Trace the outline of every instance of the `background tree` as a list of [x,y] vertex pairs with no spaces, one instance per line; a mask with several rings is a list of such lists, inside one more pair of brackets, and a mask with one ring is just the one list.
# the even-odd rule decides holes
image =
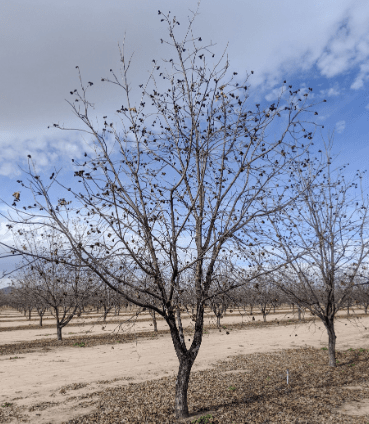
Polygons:
[[[76,315],[77,310],[90,295],[90,291],[93,286],[92,272],[81,266],[81,261],[70,254],[66,258],[62,255],[63,245],[59,235],[45,229],[39,238],[35,233],[22,231],[22,236],[16,241],[21,243],[24,250],[29,251],[32,256],[24,256],[24,262],[13,283],[20,293],[24,293],[29,305],[43,309],[48,308],[56,321],[57,339],[62,341],[62,330],[72,319]],[[70,264],[66,264],[66,259]],[[42,320],[42,314],[39,319]]]
[[360,277],[355,279],[355,284],[357,284],[354,289],[354,297],[358,303],[362,307],[364,308],[364,311],[366,315],[368,313],[369,301],[369,285],[367,284],[362,284],[369,280],[368,275],[367,269],[369,269],[365,265],[361,268],[363,268],[363,272],[362,277]]
[[269,262],[266,266],[275,266],[278,261],[284,262],[291,261],[289,265],[285,265],[273,274],[273,282],[295,305],[306,308],[322,320],[328,334],[329,366],[336,367],[335,351],[336,337],[334,323],[337,312],[348,304],[357,277],[363,274],[369,252],[368,225],[368,200],[360,186],[360,190],[355,192],[360,182],[346,182],[341,168],[333,170],[331,154],[332,140],[329,141],[323,154],[327,165],[325,172],[320,174],[320,186],[310,187],[302,174],[297,170],[290,176],[296,186],[305,186],[306,190],[301,203],[293,202],[290,207],[268,217],[270,226],[259,228],[272,247],[275,260]]
[[[300,117],[314,112],[307,99],[311,90],[303,94],[284,83],[280,96],[273,104],[252,106],[248,100],[248,74],[244,78],[231,71],[227,55],[214,60],[213,45],[203,43],[202,38],[193,35],[192,27],[197,12],[193,14],[182,39],[177,39],[179,24],[176,18],[159,11],[160,19],[167,24],[169,39],[161,41],[174,53],[161,62],[153,60],[153,68],[147,83],[140,86],[139,100],[132,96],[128,75],[132,63],[121,48],[122,79],[111,70],[111,77],[101,79],[119,88],[126,99],[115,109],[120,121],[106,115],[95,123],[91,115],[92,104],[86,99],[93,82],[84,83],[79,72],[80,88],[71,91],[71,107],[84,126],[80,131],[89,136],[92,154],[85,154],[85,163],[74,162],[79,190],[63,185],[55,171],[47,185],[37,174],[31,158],[28,174],[29,184],[20,183],[34,195],[34,206],[25,209],[13,207],[17,214],[8,217],[11,225],[18,223],[51,226],[69,243],[68,249],[73,253],[73,262],[66,260],[65,265],[73,266],[77,260],[131,304],[150,309],[164,318],[168,325],[179,362],[175,400],[175,417],[188,417],[187,392],[190,372],[202,344],[204,305],[214,293],[210,294],[214,268],[219,261],[228,261],[231,256],[247,265],[248,259],[240,254],[239,245],[246,246],[255,223],[284,208],[302,193],[297,188],[292,195],[280,183],[288,177],[290,166],[304,168],[309,140],[313,137],[315,126],[306,119],[301,123]],[[188,349],[176,313],[187,288],[187,280],[195,292],[194,335]],[[77,235],[71,219],[78,216],[84,226],[83,239]],[[245,282],[256,278],[261,271],[245,273]],[[30,254],[19,248],[12,247],[16,254]],[[56,199],[52,187],[58,185]],[[267,207],[263,201],[266,197],[271,201]],[[64,187],[65,197],[60,196]],[[306,177],[314,180],[314,174]]]
[[268,277],[258,279],[254,285],[255,297],[255,303],[259,309],[262,315],[264,323],[266,321],[267,315],[274,309],[274,305],[278,302],[278,298],[276,292],[276,291],[268,280]]

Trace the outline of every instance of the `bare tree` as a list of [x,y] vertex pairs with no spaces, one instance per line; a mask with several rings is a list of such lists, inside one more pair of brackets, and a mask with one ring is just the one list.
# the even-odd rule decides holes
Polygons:
[[[203,43],[201,37],[193,36],[192,27],[197,11],[191,17],[183,39],[177,40],[176,33],[179,22],[169,14],[158,13],[168,28],[169,39],[162,42],[172,49],[174,55],[160,63],[153,59],[153,68],[147,83],[140,86],[140,100],[134,101],[128,79],[131,62],[121,48],[122,79],[111,70],[111,77],[102,80],[116,86],[126,98],[116,111],[120,124],[104,115],[101,125],[91,119],[91,103],[86,99],[93,82],[84,84],[80,73],[80,89],[71,90],[71,107],[84,126],[83,132],[90,137],[93,154],[85,154],[85,163],[74,162],[80,192],[57,181],[58,172],[52,174],[50,183],[45,184],[37,174],[31,159],[28,173],[29,183],[21,185],[33,193],[37,210],[16,208],[23,194],[12,205],[17,214],[8,217],[11,226],[19,222],[29,225],[43,224],[55,228],[69,244],[69,248],[82,264],[130,303],[150,310],[163,317],[168,325],[179,362],[174,409],[176,418],[188,417],[187,391],[191,369],[200,349],[203,331],[204,305],[215,293],[210,294],[214,268],[218,262],[228,262],[230,254],[237,260],[247,262],[237,246],[248,243],[249,229],[269,215],[282,210],[301,194],[298,189],[292,194],[277,183],[287,177],[289,167],[303,167],[307,158],[306,153],[316,125],[306,120],[301,122],[300,117],[314,112],[308,101],[310,90],[303,95],[284,82],[280,95],[274,104],[251,106],[248,93],[249,73],[244,79],[231,72],[228,57],[224,54],[219,60],[213,59],[213,45]],[[195,293],[194,333],[191,345],[187,348],[178,315],[180,304],[189,284]],[[70,219],[78,216],[84,227],[82,240],[76,233]],[[54,201],[52,187],[58,184],[58,194],[65,188],[65,194]],[[257,269],[244,274],[247,282],[258,276]],[[266,196],[273,201],[271,206],[265,207],[263,200]],[[12,247],[14,254],[29,254],[18,248]],[[274,137],[269,133],[278,131],[278,136]]]
[[368,275],[367,267],[363,267],[363,277],[355,279],[355,284],[359,284],[355,287],[354,294],[354,296],[358,304],[362,306],[366,315],[368,313],[369,301],[369,285],[367,284],[361,284],[368,281],[369,280]]
[[228,294],[224,293],[210,298],[210,307],[215,315],[217,320],[217,327],[220,328],[220,321],[223,317],[225,313],[231,302],[231,300]]
[[42,317],[46,309],[49,308],[56,321],[57,339],[62,341],[62,329],[70,322],[85,299],[91,295],[92,283],[91,272],[81,265],[79,257],[74,263],[71,253],[67,258],[74,266],[65,264],[65,260],[61,254],[63,250],[63,245],[59,235],[54,232],[48,232],[46,228],[39,238],[35,233],[23,232],[21,237],[16,241],[21,242],[24,249],[30,252],[33,256],[24,256],[24,262],[13,283],[14,287],[24,294],[28,300],[28,304],[38,309],[40,317],[40,325],[42,325]]
[[[322,154],[327,163],[326,171],[320,177],[321,185],[306,189],[302,203],[294,204],[275,215],[268,217],[270,226],[260,228],[273,250],[269,249],[275,260],[270,260],[269,266],[275,266],[276,262],[291,260],[290,265],[286,265],[274,273],[274,283],[298,308],[306,308],[314,315],[320,318],[327,330],[329,343],[329,366],[336,367],[335,351],[336,337],[334,323],[337,312],[341,309],[350,305],[350,299],[356,278],[363,274],[369,252],[368,225],[368,200],[361,188],[357,194],[358,182],[347,183],[342,172],[344,167],[333,170],[331,157],[332,139],[326,145],[326,150]],[[305,178],[297,172],[291,177],[296,185],[305,185]]]
[[266,322],[267,315],[271,312],[272,308],[275,310],[274,306],[278,299],[275,291],[269,281],[266,281],[262,278],[256,282],[254,286],[255,296],[255,302],[263,316],[263,321]]

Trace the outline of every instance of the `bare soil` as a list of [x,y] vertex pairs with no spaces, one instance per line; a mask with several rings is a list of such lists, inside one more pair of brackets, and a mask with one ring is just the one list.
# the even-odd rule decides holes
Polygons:
[[[208,414],[208,423],[369,423],[369,318],[356,311],[356,318],[347,319],[344,313],[337,321],[337,368],[328,368],[327,337],[323,324],[307,316],[305,322],[298,322],[289,311],[280,311],[275,316],[269,315],[267,323],[242,318],[239,314],[228,314],[222,320],[222,327],[219,331],[209,315],[200,352],[192,370],[189,388],[189,408],[192,416],[182,423],[207,422],[200,419]],[[105,331],[100,328],[93,334],[70,334],[61,342],[56,342],[54,332],[49,329],[20,329],[16,327],[0,333],[0,423],[124,423],[177,423],[173,416],[174,391],[178,362],[166,323],[162,320],[158,322],[159,332],[154,335],[149,315],[140,316],[132,327],[122,325],[119,331],[112,332],[113,323],[107,323]],[[16,321],[21,328],[28,322],[18,312],[5,309],[0,311],[1,325]],[[185,324],[188,343],[193,330],[189,319]],[[49,331],[48,337],[37,337],[33,332]],[[95,321],[96,317],[82,317],[85,323]],[[68,325],[64,330],[64,334],[70,333]]]

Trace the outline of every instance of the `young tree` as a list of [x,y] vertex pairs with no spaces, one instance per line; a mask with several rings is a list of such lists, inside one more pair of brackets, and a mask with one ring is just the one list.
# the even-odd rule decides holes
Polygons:
[[[83,132],[92,138],[93,155],[85,154],[85,163],[74,162],[80,190],[67,187],[57,180],[58,172],[51,176],[51,183],[46,185],[37,174],[31,159],[28,174],[30,182],[27,186],[33,194],[40,213],[32,215],[32,209],[23,210],[14,206],[18,216],[9,218],[10,223],[21,222],[31,225],[43,219],[44,225],[54,227],[69,244],[75,258],[127,301],[140,307],[149,309],[164,318],[168,325],[179,362],[174,409],[176,418],[188,417],[187,391],[191,369],[200,349],[203,331],[204,305],[215,293],[210,293],[215,265],[221,261],[228,261],[230,254],[240,261],[247,261],[236,252],[237,245],[248,242],[249,228],[269,215],[282,210],[301,194],[299,190],[291,194],[278,184],[288,175],[289,167],[304,167],[308,142],[312,139],[316,125],[307,121],[301,122],[299,117],[311,112],[313,105],[308,103],[308,92],[300,98],[299,90],[292,92],[285,82],[277,101],[264,107],[249,105],[248,84],[249,74],[243,79],[230,70],[230,64],[225,54],[214,63],[213,45],[204,44],[201,37],[193,36],[192,27],[197,12],[192,15],[182,41],[177,39],[178,20],[159,11],[160,18],[168,27],[169,39],[163,41],[174,53],[161,63],[155,60],[148,82],[140,86],[140,100],[134,101],[128,76],[132,62],[121,48],[122,79],[111,70],[111,78],[102,78],[106,82],[114,84],[125,96],[124,103],[115,110],[121,124],[103,115],[102,126],[92,120],[87,94],[93,83],[84,84],[80,73],[80,89],[71,91],[71,107],[84,126]],[[194,332],[192,342],[187,349],[177,312],[189,284],[195,293]],[[86,227],[83,239],[78,238],[69,218],[77,215]],[[60,186],[57,201],[53,196],[52,185]],[[245,281],[253,280],[259,273],[245,273]],[[265,196],[274,201],[270,207],[264,205]],[[20,255],[28,253],[12,247]],[[65,197],[60,196],[61,188],[65,189]],[[278,136],[274,137],[269,133],[279,131]]]
[[[275,266],[276,262],[291,260],[290,264],[280,268],[273,276],[273,282],[294,304],[307,309],[314,315],[320,318],[328,333],[328,341],[329,366],[336,367],[335,351],[336,339],[334,323],[337,312],[350,304],[350,299],[356,278],[363,274],[369,252],[368,225],[368,200],[361,189],[358,195],[354,190],[359,186],[357,182],[347,183],[342,172],[343,168],[332,170],[331,164],[332,160],[331,155],[332,141],[330,140],[324,153],[327,164],[326,172],[320,176],[321,184],[313,188],[307,188],[300,204],[292,203],[290,207],[268,217],[271,226],[260,228],[273,250],[275,260],[269,262],[269,266]],[[297,171],[292,177],[296,185],[305,185],[307,180]],[[271,227],[274,231],[270,232]]]

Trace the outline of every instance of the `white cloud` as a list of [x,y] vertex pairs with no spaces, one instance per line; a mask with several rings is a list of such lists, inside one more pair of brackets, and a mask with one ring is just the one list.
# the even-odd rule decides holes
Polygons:
[[265,99],[268,101],[270,101],[278,99],[282,92],[284,87],[282,85],[281,87],[275,88],[272,90],[266,95],[265,94]]
[[44,134],[39,135],[31,133],[31,137],[20,138],[12,134],[8,134],[0,140],[0,148],[2,153],[0,157],[0,175],[10,177],[19,176],[22,172],[20,168],[24,169],[27,168],[27,155],[31,155],[36,167],[37,172],[42,170],[59,166],[66,160],[70,161],[71,158],[81,158],[84,151],[91,151],[85,142],[76,134],[71,134],[66,137],[48,137]]
[[[74,128],[73,112],[63,99],[72,99],[68,92],[80,86],[75,65],[80,65],[83,81],[95,81],[87,98],[97,105],[92,114],[100,117],[113,111],[125,101],[122,91],[113,86],[100,82],[100,78],[108,76],[110,67],[114,69],[119,77],[119,57],[117,42],[122,42],[125,31],[127,35],[127,55],[135,52],[131,66],[130,81],[133,95],[138,93],[138,85],[145,81],[154,58],[168,57],[165,43],[160,44],[160,38],[167,38],[165,26],[157,15],[157,3],[148,1],[144,9],[139,2],[119,2],[107,0],[103,3],[94,0],[74,2],[67,8],[39,0],[35,0],[20,9],[17,1],[6,3],[0,15],[0,38],[5,41],[0,45],[0,59],[4,65],[0,69],[0,79],[5,82],[0,101],[1,114],[0,119],[0,176],[11,176],[19,174],[18,163],[25,165],[26,153],[35,156],[39,167],[51,166],[56,159],[80,155],[85,148],[82,142],[55,135],[51,136],[46,127],[56,121]],[[217,44],[213,49],[217,60],[229,40],[228,53],[232,70],[238,70],[240,78],[244,71],[253,69],[255,73],[249,81],[252,87],[250,91],[269,101],[275,100],[280,92],[281,83],[285,78],[288,84],[296,75],[318,69],[320,75],[328,78],[352,71],[354,76],[350,82],[352,90],[363,87],[369,74],[369,8],[367,3],[354,0],[313,0],[307,1],[285,0],[281,2],[258,2],[247,0],[237,2],[237,13],[225,2],[218,0],[201,0],[200,13],[194,24],[194,34],[201,36],[206,43],[212,41]],[[182,23],[176,30],[183,33],[189,13],[188,9],[195,9],[197,1],[177,2],[162,0],[159,7],[164,11],[172,10]],[[325,96],[339,96],[343,90],[334,86],[326,91]],[[89,25],[98,15],[101,25],[97,27]]]
[[341,94],[340,90],[335,87],[330,87],[329,89],[321,90],[320,91],[321,96],[324,97],[332,97],[339,96]]
[[343,132],[345,128],[346,124],[347,123],[343,120],[337,122],[335,128],[337,133],[339,134]]
[[342,74],[359,66],[360,70],[359,74],[351,87],[354,89],[361,88],[363,84],[363,80],[368,71],[367,67],[369,56],[369,34],[367,30],[369,26],[369,10],[368,5],[364,2],[354,2],[351,7],[347,9],[345,19],[340,22],[336,32],[332,34],[331,39],[329,40],[316,64],[322,75],[330,78]]
[[360,66],[360,71],[356,78],[354,82],[352,83],[351,88],[356,90],[362,88],[364,85],[364,81],[369,78],[369,62],[361,65]]

